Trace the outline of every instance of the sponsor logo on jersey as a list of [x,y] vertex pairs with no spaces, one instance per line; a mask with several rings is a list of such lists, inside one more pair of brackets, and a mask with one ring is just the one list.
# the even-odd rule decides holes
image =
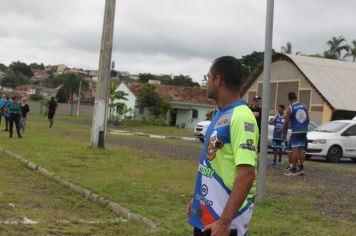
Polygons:
[[240,145],[241,150],[242,149],[246,149],[252,151],[256,151],[256,146],[253,145],[254,143],[252,139],[248,139],[247,138],[246,143]]

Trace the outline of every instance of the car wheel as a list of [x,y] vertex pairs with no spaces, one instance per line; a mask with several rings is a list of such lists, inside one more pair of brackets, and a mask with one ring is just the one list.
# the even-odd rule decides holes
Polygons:
[[204,142],[204,138],[199,138],[199,139],[203,144]]
[[326,158],[328,162],[330,162],[335,163],[339,161],[342,156],[342,149],[338,146],[334,145],[336,146],[329,147],[331,148],[328,151],[327,158]]
[[356,158],[351,158],[352,162],[356,163]]
[[306,160],[310,160],[312,156],[313,155],[306,155],[305,158]]

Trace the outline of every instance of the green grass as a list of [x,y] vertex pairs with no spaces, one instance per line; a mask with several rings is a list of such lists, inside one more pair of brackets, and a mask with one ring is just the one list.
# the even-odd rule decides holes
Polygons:
[[[105,196],[136,212],[157,222],[161,226],[156,235],[191,235],[191,227],[187,224],[184,214],[186,203],[191,199],[197,168],[197,164],[192,161],[167,159],[155,155],[139,149],[108,145],[106,150],[89,149],[90,133],[89,127],[78,125],[74,125],[65,121],[76,120],[72,118],[59,117],[53,128],[49,129],[45,118],[35,117],[34,121],[29,121],[24,139],[7,139],[5,132],[0,134],[1,146],[21,155],[25,158],[50,170],[65,178]],[[250,235],[352,235],[356,230],[350,221],[320,215],[316,206],[319,198],[317,186],[309,186],[306,182],[296,181],[288,186],[269,180],[267,181],[268,194],[266,203],[262,205],[257,204],[250,229]],[[303,192],[302,198],[295,193]],[[161,128],[151,127],[161,132]],[[174,139],[170,141],[174,146]]]
[[316,208],[316,206],[322,197],[319,192],[317,186],[306,185],[304,181],[296,179],[296,181],[288,185],[281,185],[280,183],[268,182],[266,187],[268,191],[266,204],[257,204],[255,209],[250,231],[250,235],[296,235],[318,235],[322,236],[327,235],[354,235],[356,227],[354,226],[353,222],[321,215]]
[[[115,222],[115,219],[123,218],[99,206],[86,200],[85,198],[73,192],[34,172],[27,169],[19,162],[0,152],[0,221],[20,221],[25,217],[39,223],[31,225],[17,224],[4,224],[0,223],[0,235],[61,235],[65,234],[76,235],[132,235],[134,231],[144,233],[148,229],[142,222],[124,221]],[[87,221],[95,221],[100,224],[88,224]],[[10,203],[14,207],[9,207]]]

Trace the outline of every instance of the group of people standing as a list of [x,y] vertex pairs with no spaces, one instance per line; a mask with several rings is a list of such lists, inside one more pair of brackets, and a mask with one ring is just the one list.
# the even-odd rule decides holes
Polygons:
[[[278,105],[277,113],[269,122],[269,124],[274,126],[272,145],[274,157],[271,165],[278,165],[282,163],[282,156],[284,149],[288,154],[289,165],[285,169],[285,175],[289,176],[300,175],[304,174],[304,167],[305,153],[308,145],[307,136],[309,121],[309,116],[307,107],[302,103],[298,102],[297,95],[293,92],[289,92],[288,97],[290,104],[286,111],[284,104]],[[261,118],[262,110],[260,107],[261,98],[257,96],[254,97],[250,108],[255,116],[260,132],[261,130]],[[287,133],[289,126],[291,129],[291,134],[287,142]],[[258,143],[258,150],[260,145]]]
[[[12,138],[13,134],[13,127],[15,123],[15,125],[18,138],[22,138],[23,136],[21,135],[24,133],[26,126],[26,122],[27,116],[30,111],[30,109],[28,103],[28,99],[27,97],[23,97],[20,103],[16,96],[12,97],[12,99],[10,99],[9,95],[3,95],[3,96],[0,100],[0,125],[1,123],[2,117],[4,117],[5,127],[4,131],[8,131],[9,133],[9,138]],[[22,130],[22,134],[21,133]]]

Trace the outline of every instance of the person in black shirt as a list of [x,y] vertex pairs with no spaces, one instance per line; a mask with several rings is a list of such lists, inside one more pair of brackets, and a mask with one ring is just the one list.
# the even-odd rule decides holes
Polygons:
[[48,118],[50,126],[51,129],[53,125],[53,120],[55,112],[57,108],[57,102],[55,100],[53,96],[52,96],[50,101],[48,103]]
[[26,123],[27,115],[30,111],[28,103],[28,99],[27,97],[23,97],[21,104],[21,116],[20,129],[22,129],[22,132],[23,134],[26,126]]
[[260,150],[260,143],[261,125],[261,120],[262,110],[260,106],[261,100],[262,99],[258,96],[255,96],[252,101],[250,108],[254,115],[256,119],[258,128],[259,130],[258,150],[258,153]]

